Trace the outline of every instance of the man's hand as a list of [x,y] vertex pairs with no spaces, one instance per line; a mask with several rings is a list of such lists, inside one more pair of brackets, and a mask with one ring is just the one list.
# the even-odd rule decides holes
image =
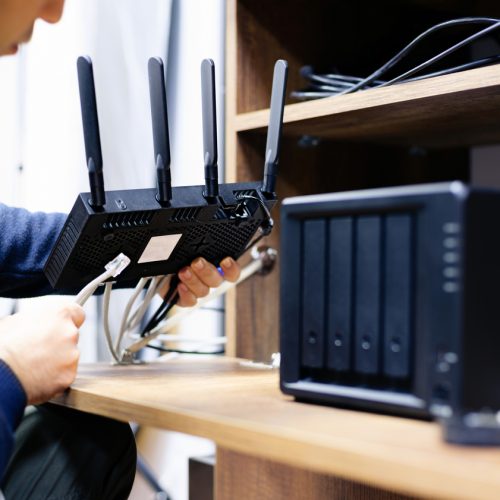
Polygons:
[[220,266],[223,273],[223,277],[216,267],[200,256],[192,262],[190,266],[183,268],[178,274],[181,282],[178,286],[179,299],[177,305],[184,307],[189,307],[195,305],[198,298],[204,297],[209,293],[209,289],[218,287],[224,280],[235,282],[239,278],[240,272],[240,267],[231,257],[227,257],[221,261]]
[[[216,267],[201,257],[196,259],[188,266],[180,270],[178,274],[180,281],[177,289],[179,296],[177,305],[183,307],[190,307],[195,305],[198,298],[204,297],[209,293],[209,289],[218,287],[224,280],[234,282],[238,280],[241,271],[239,264],[230,257],[226,257],[220,264],[222,274],[218,271]],[[158,292],[163,298],[169,289],[169,280]]]
[[85,318],[85,314],[82,308],[75,304],[70,304],[42,314],[19,313],[0,320],[0,359],[4,360],[17,376],[27,395],[28,404],[36,404],[44,402],[66,389],[74,381],[79,357],[77,346],[79,334],[78,330]]

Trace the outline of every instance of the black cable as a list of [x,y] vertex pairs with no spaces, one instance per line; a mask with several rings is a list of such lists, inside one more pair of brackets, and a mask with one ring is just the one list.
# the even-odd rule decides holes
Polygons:
[[270,234],[274,225],[274,222],[272,218],[269,210],[263,201],[263,200],[256,196],[250,195],[242,195],[237,199],[249,199],[257,201],[261,209],[264,214],[264,219],[261,224],[259,229],[266,235]]
[[[163,316],[166,310],[170,310],[173,305],[174,305],[178,298],[177,293],[174,294],[172,290],[169,290],[165,296],[161,304],[150,319],[148,325],[144,328],[148,331],[155,327],[161,316]],[[180,282],[176,279],[175,287]]]
[[[428,29],[413,40],[387,62],[367,77],[362,79],[355,77],[347,77],[343,75],[332,75],[328,74],[320,75],[315,74],[309,65],[301,69],[302,76],[312,82],[317,82],[333,86],[336,90],[324,91],[314,87],[301,91],[292,92],[292,97],[305,98],[314,98],[335,95],[342,95],[366,88],[378,87],[405,81],[411,81],[408,77],[416,73],[465,46],[499,28],[500,24],[500,19],[494,18],[478,17],[474,18],[470,17],[451,20],[440,23]],[[419,43],[430,35],[438,31],[451,26],[471,25],[469,24],[489,24],[491,25],[470,36],[416,67],[389,81],[376,81],[382,75],[398,63]],[[430,74],[434,76],[445,74],[479,65],[477,61],[472,61],[471,66],[463,65]],[[342,90],[337,91],[338,86],[344,87],[346,81],[358,81],[352,85]],[[484,64],[492,64],[490,58],[486,58]],[[419,78],[426,78],[430,75],[424,75]]]
[[481,66],[486,66],[500,61],[500,53],[499,55],[491,56],[481,59],[438,71],[415,77],[406,79],[399,82],[400,83],[405,83],[444,75],[475,68]]
[[158,308],[142,330],[140,335],[143,337],[150,331],[156,327],[164,318],[176,303],[178,299],[177,287],[180,281],[178,275],[174,275],[171,279],[168,291],[165,295],[162,302]]
[[226,352],[223,350],[215,351],[211,352],[195,351],[190,351],[177,349],[173,349],[165,348],[160,346],[149,344],[145,346],[145,347],[157,350],[158,351],[165,353],[176,353],[185,354],[208,355],[218,355],[223,354]]
[[237,258],[241,257],[245,253],[258,243],[261,239],[270,234],[274,225],[274,222],[269,211],[269,210],[265,204],[259,197],[251,195],[240,195],[237,199],[249,199],[254,200],[258,202],[260,207],[264,214],[265,218],[259,227],[260,235],[250,241]]
[[290,95],[293,98],[302,100],[315,99],[319,99],[327,97],[337,96],[339,94],[335,92],[325,92],[314,90],[301,90],[299,91],[292,91]]
[[[364,79],[358,77],[338,74],[315,74],[311,66],[305,66],[300,69],[300,75],[311,82],[317,82],[324,85],[330,86],[334,85],[349,88],[363,81]],[[366,83],[363,88],[384,83],[383,81],[375,79],[371,82]]]
[[410,76],[431,65],[479,38],[484,36],[500,27],[500,20],[498,22],[461,41],[437,55],[412,69],[407,71],[398,77],[394,78],[391,80],[380,85],[381,87],[393,84]]
[[467,25],[469,24],[498,23],[500,20],[495,18],[481,18],[463,18],[446,21],[438,24],[428,29],[418,36],[406,46],[398,53],[380,68],[376,70],[370,75],[353,86],[347,93],[353,92],[359,89],[364,85],[379,77],[393,67],[419,43],[430,35],[440,30],[453,26]]
[[[337,80],[353,83],[357,83],[365,79],[363,78],[362,78],[354,76],[338,74],[327,73],[323,75],[325,77],[336,81]],[[374,80],[374,83],[381,83],[381,81],[379,80]],[[311,70],[312,72],[312,67]]]
[[[406,83],[444,75],[488,65],[494,64],[500,61],[500,54],[499,54],[459,65],[434,72],[399,81],[398,83]],[[303,98],[314,99],[338,95],[338,92],[329,92],[317,90],[313,85],[310,90],[299,91],[293,92],[294,97],[299,98]],[[375,86],[371,88],[378,88]]]
[[150,320],[146,326],[140,336],[144,336],[150,331],[157,327],[165,318],[178,301],[179,296],[180,295],[176,294],[171,301],[165,302],[164,301],[165,307],[160,306],[160,308],[155,312],[155,317]]

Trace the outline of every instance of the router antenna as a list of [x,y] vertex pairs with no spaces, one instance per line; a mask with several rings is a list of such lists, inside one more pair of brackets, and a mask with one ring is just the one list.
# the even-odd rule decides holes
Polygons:
[[168,123],[166,93],[165,79],[163,62],[161,58],[151,57],[148,63],[149,82],[154,148],[154,154],[156,166],[158,191],[156,197],[158,202],[162,205],[168,205],[172,197],[170,162],[171,161],[170,152]]
[[203,194],[205,198],[212,199],[218,196],[217,134],[215,90],[215,73],[213,60],[209,59],[203,59],[201,66],[202,98],[203,139],[205,175],[205,191]]
[[263,185],[261,189],[264,194],[274,196],[278,163],[279,159],[279,151],[283,118],[288,68],[287,62],[283,60],[279,60],[275,63],[270,108],[270,115],[267,138]]
[[90,201],[90,205],[96,209],[100,209],[104,206],[106,201],[105,197],[103,173],[102,168],[103,164],[100,139],[93,70],[91,58],[87,56],[80,56],[77,61],[78,78],[84,138],[91,195]]

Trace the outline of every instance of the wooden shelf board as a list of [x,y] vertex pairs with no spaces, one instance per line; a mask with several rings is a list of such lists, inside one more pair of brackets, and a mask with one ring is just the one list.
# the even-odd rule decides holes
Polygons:
[[288,464],[296,467],[346,478],[410,494],[442,498],[497,498],[500,490],[500,450],[448,445],[442,441],[439,426],[434,423],[366,413],[296,402],[281,393],[278,386],[278,373],[274,370],[252,366],[241,360],[224,357],[209,359],[179,359],[136,366],[82,365],[72,389],[56,399],[56,403],[118,419],[200,436],[214,440],[216,444],[226,449]]
[[[394,86],[369,90],[337,97],[331,97],[288,105],[285,109],[283,133],[287,135],[310,135],[338,140],[363,141],[378,141],[386,143],[447,147],[490,143],[500,141],[500,64]],[[268,126],[269,109],[236,115],[233,124],[235,132],[262,131]]]

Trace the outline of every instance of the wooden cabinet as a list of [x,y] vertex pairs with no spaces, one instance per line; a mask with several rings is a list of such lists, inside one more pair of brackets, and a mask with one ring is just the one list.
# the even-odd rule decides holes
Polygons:
[[[287,98],[277,191],[280,197],[372,187],[469,178],[469,150],[471,146],[500,142],[500,64],[428,79],[340,96],[302,102]],[[469,15],[500,16],[500,5],[495,1],[441,0],[381,0],[377,2],[307,0],[227,0],[226,121],[226,181],[256,180],[262,177],[268,111],[274,62],[281,57],[289,62],[288,93],[306,86],[299,73],[301,66],[309,64],[320,70],[335,67],[345,74],[366,76],[389,59],[421,32],[440,21]],[[228,354],[247,358],[268,361],[272,353],[279,350],[279,272],[297,272],[292,269],[280,269],[264,277],[256,277],[241,285],[227,300]],[[422,61],[472,32],[464,28],[448,35],[435,38],[416,55]],[[273,212],[277,226],[266,243],[279,249],[279,206]]]
[[199,436],[213,440],[217,446],[215,481],[215,499],[220,500],[319,500],[334,499],[407,500],[424,497],[435,499],[498,499],[500,488],[500,452],[499,448],[461,447],[444,443],[437,423],[295,402],[278,391],[278,371],[225,356],[212,358],[163,359],[146,365],[114,366],[101,364],[81,365],[77,377],[70,390],[55,398],[54,402],[77,410],[122,420],[137,422],[143,430],[150,426]]

